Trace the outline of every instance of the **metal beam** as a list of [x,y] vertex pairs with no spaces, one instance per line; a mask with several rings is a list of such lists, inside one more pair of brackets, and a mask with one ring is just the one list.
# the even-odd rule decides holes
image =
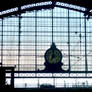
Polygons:
[[[20,11],[16,11],[4,14],[0,15],[0,18],[5,17],[9,17],[13,15],[17,15],[21,13],[23,13],[27,11],[39,10],[44,9],[53,9],[55,7],[65,8],[77,11],[81,12],[87,15],[88,15],[92,16],[92,13],[90,11],[86,14],[86,12],[87,8],[85,7],[86,10],[84,11],[72,8],[64,6],[56,5],[55,3],[54,6],[52,2],[52,5],[48,5],[36,6],[29,8],[24,9]],[[60,0],[55,0],[58,1]],[[48,1],[50,0],[46,0]],[[88,10],[90,10],[89,8]],[[21,6],[20,5],[20,7],[21,7]]]

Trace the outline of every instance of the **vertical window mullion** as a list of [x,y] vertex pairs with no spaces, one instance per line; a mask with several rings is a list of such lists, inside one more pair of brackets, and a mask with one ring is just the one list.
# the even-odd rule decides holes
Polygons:
[[37,69],[37,11],[35,11],[35,72]]
[[87,37],[86,24],[86,15],[84,18],[84,22],[85,30],[84,28],[85,32],[85,70],[87,73],[88,69],[87,58]]
[[20,40],[21,36],[20,38],[21,34],[21,15],[19,13],[19,28],[18,32],[19,30],[18,39],[18,71],[20,71],[20,42],[21,44]]
[[70,58],[70,25],[69,12],[69,8],[68,11],[68,55],[69,67],[69,71],[71,71]]

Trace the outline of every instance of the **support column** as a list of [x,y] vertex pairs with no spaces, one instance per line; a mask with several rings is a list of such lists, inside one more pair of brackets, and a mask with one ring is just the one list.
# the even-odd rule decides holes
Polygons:
[[15,68],[11,69],[11,85],[13,89],[14,87],[14,69]]
[[1,41],[1,66],[2,68],[3,60],[3,17],[2,20],[2,30]]

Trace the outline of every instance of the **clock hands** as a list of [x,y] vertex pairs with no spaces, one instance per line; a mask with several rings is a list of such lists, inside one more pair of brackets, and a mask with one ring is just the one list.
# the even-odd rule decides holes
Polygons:
[[53,49],[52,52],[52,59],[55,58],[55,54]]
[[56,48],[54,41],[51,46],[52,51],[52,55],[51,59],[55,58],[55,51],[54,51]]

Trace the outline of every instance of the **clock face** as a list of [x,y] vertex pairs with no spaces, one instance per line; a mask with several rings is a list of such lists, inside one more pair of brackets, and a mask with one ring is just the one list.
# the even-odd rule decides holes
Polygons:
[[50,63],[51,64],[58,64],[56,63],[61,62],[62,56],[61,52],[57,49],[51,49],[47,50],[47,51],[45,55],[45,57],[46,61]]

